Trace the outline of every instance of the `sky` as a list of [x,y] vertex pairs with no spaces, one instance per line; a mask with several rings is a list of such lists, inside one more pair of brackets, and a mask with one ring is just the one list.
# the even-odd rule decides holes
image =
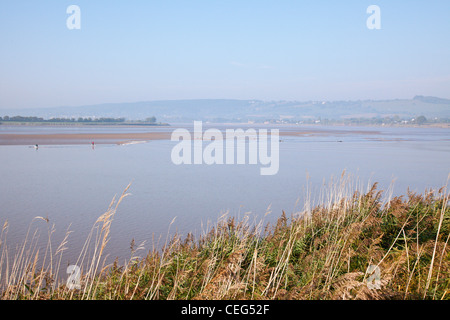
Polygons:
[[[0,1],[0,109],[10,109],[85,105],[115,102],[188,99],[242,99],[307,101],[312,100],[409,99],[417,95],[450,98],[450,1],[350,0],[335,1],[327,0],[132,0],[74,0]],[[369,29],[366,21],[374,17],[366,10],[372,4],[380,8],[380,29]],[[67,20],[72,21],[72,13],[66,10],[71,4],[80,7],[79,29],[68,29]]]

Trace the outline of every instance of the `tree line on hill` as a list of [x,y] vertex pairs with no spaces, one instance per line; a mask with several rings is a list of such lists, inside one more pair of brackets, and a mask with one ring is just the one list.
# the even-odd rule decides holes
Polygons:
[[[82,117],[76,118],[61,118],[57,117],[48,119],[45,119],[41,117],[31,116],[14,116],[10,117],[8,116],[0,117],[0,122],[50,122],[55,123],[60,122],[85,123],[125,123],[126,119],[122,117],[118,118],[111,118],[107,117],[93,118],[89,117],[83,118]],[[156,117],[149,117],[144,120],[144,122],[149,123],[156,123]]]

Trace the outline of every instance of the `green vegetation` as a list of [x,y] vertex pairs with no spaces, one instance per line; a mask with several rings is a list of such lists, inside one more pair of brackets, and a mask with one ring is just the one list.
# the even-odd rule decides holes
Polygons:
[[[109,238],[110,227],[118,205],[126,195],[127,189],[117,202],[112,202],[109,210],[98,219],[80,255],[79,264],[82,268],[81,289],[68,289],[64,283],[57,283],[54,275],[60,264],[60,255],[67,245],[66,237],[54,253],[49,247],[44,253],[33,247],[33,240],[27,239],[12,261],[6,261],[6,250],[3,244],[0,271],[8,276],[1,278],[1,298],[6,299],[334,299],[450,299],[450,222],[449,195],[445,188],[420,195],[408,192],[407,196],[382,198],[383,192],[378,191],[375,184],[366,192],[354,191],[344,176],[340,181],[331,184],[318,205],[305,204],[304,210],[288,217],[284,212],[274,225],[266,224],[262,221],[250,223],[250,216],[246,215],[239,221],[231,217],[224,216],[208,231],[197,240],[190,234],[183,238],[175,234],[160,250],[153,249],[142,259],[135,254],[143,249],[132,241],[130,248],[133,257],[124,266],[117,263],[103,265],[102,255]],[[370,265],[377,265],[380,271],[379,289],[370,289],[366,283],[371,275],[367,272]],[[1,236],[2,244],[8,227],[4,225]],[[39,218],[42,223],[49,223],[45,218]],[[39,260],[43,266],[39,268]]]
[[161,123],[157,123],[155,117],[148,117],[144,120],[135,120],[131,121],[124,118],[110,118],[106,117],[94,118],[90,117],[82,118],[83,117],[75,118],[62,118],[58,117],[47,119],[41,117],[29,116],[15,116],[11,117],[5,116],[0,118],[0,123],[26,125],[168,125]]

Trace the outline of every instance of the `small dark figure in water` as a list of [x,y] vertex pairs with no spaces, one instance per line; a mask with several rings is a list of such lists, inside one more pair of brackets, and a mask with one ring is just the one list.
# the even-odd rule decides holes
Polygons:
[[35,147],[36,151],[38,148],[38,144],[36,144]]

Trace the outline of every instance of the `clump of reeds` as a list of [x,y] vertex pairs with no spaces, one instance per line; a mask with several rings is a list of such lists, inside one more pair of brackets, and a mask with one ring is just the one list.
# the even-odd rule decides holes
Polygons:
[[[129,194],[126,193],[130,186],[129,184],[118,200],[114,197],[107,211],[99,217],[93,226],[86,240],[75,265],[81,266],[80,283],[83,290],[73,290],[64,282],[59,284],[57,276],[60,272],[63,252],[67,249],[68,238],[70,233],[68,229],[60,244],[54,249],[52,245],[52,235],[55,231],[55,226],[49,224],[49,218],[35,217],[32,221],[21,245],[16,247],[16,253],[10,258],[10,251],[6,243],[6,238],[8,230],[8,222],[4,223],[0,237],[1,256],[0,261],[0,294],[2,299],[70,299],[75,298],[90,299],[96,296],[99,283],[97,279],[101,276],[104,269],[104,250],[109,240],[111,224],[120,202]],[[48,239],[46,247],[41,249],[38,245],[39,237],[38,227],[31,235],[31,228],[34,221],[44,221],[48,228]]]
[[[182,238],[175,233],[160,250],[153,249],[143,258],[132,257],[127,264],[121,265],[116,261],[111,265],[104,265],[103,250],[108,241],[110,224],[118,205],[126,193],[97,221],[86,244],[87,248],[95,233],[93,256],[86,257],[87,249],[82,249],[80,264],[88,267],[82,273],[80,290],[69,290],[66,285],[43,281],[50,277],[60,263],[56,259],[65,246],[66,238],[52,256],[51,248],[47,248],[46,267],[36,270],[37,249],[31,244],[24,245],[11,266],[3,247],[0,266],[10,270],[2,281],[2,299],[246,299],[450,299],[450,252],[449,248],[450,228],[449,194],[446,188],[435,191],[427,191],[422,195],[408,192],[406,196],[382,198],[383,194],[374,183],[364,192],[353,188],[344,174],[338,181],[332,183],[315,204],[309,198],[302,210],[287,216],[284,211],[274,225],[252,220],[250,213],[239,219],[225,215],[197,239],[191,233]],[[367,283],[374,268],[380,272],[376,288],[371,288]],[[136,247],[134,240],[131,245],[132,252],[142,250],[142,246]]]

